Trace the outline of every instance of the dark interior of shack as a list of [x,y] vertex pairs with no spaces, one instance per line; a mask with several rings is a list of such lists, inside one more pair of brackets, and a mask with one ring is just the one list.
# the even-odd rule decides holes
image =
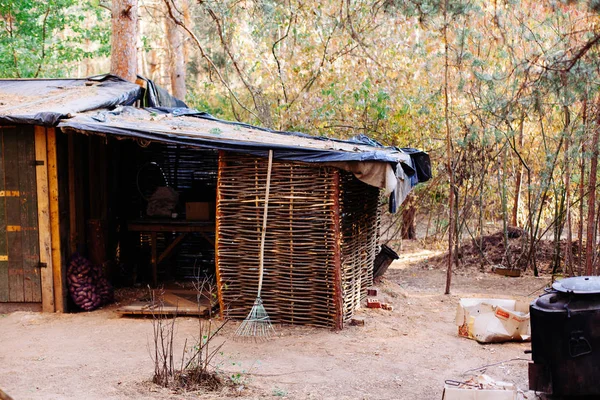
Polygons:
[[[76,253],[83,255],[96,265],[101,265],[104,273],[115,287],[138,287],[148,285],[157,286],[173,281],[182,281],[215,276],[214,229],[218,157],[218,152],[211,149],[186,148],[180,145],[91,135],[62,134],[59,143],[59,151],[67,152],[69,157],[59,157],[66,162],[59,166],[59,174],[63,175],[61,191],[61,217],[65,220],[69,239],[63,246],[66,263]],[[157,193],[167,194],[167,201],[163,198],[156,198]],[[157,266],[153,277],[153,260]],[[148,207],[151,203],[158,206]],[[195,231],[201,226],[201,232]]]

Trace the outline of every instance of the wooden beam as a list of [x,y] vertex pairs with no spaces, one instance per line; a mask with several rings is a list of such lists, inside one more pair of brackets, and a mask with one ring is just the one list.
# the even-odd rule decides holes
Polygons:
[[88,143],[88,165],[89,195],[90,218],[95,219],[106,220],[108,211],[107,186],[107,161],[107,146],[105,138],[95,135],[90,135]]
[[66,312],[66,294],[64,276],[62,269],[60,227],[59,202],[59,194],[57,162],[56,132],[54,128],[47,128],[47,140],[48,180],[50,211],[50,216],[51,238],[52,244],[51,248],[52,252],[52,269],[54,285],[54,291],[55,311],[60,312]]
[[84,154],[85,156],[83,141],[85,140],[89,140],[89,136],[77,135],[71,135],[73,141],[74,153],[73,161],[74,163],[74,171],[75,199],[76,217],[76,246],[78,251],[82,251],[86,246],[86,227],[85,214],[84,210],[86,209],[85,197],[86,193],[84,189],[85,187],[85,171]]
[[152,277],[153,287],[157,287],[158,281],[158,273],[157,250],[157,233],[155,232],[151,232],[151,259],[152,273]]
[[37,199],[39,238],[40,258],[40,262],[47,266],[41,270],[42,308],[44,312],[55,312],[52,253],[52,248],[50,218],[47,153],[46,130],[43,126],[35,126],[34,130],[35,134],[35,152],[37,164],[36,171]]
[[73,134],[68,134],[68,179],[69,201],[69,250],[71,255],[77,251],[77,238],[78,234],[77,229],[77,204],[76,199],[75,176],[75,162],[74,139]]
[[225,166],[224,155],[224,151],[219,151],[217,178],[217,196],[216,200],[215,223],[215,264],[217,288],[217,292],[219,304],[219,310],[221,319],[225,316],[225,308],[223,298],[223,290],[220,273],[219,262],[219,242],[220,230],[221,208],[221,199],[222,171]]
[[335,321],[335,328],[339,330],[343,329],[343,307],[344,303],[342,287],[341,244],[340,203],[340,170],[336,168],[332,168],[334,173],[332,196],[332,215],[332,228],[334,239],[333,257],[334,269],[334,300],[336,316]]
[[132,221],[128,223],[128,231],[149,232],[166,232],[170,233],[177,232],[212,232],[214,229],[213,221],[202,222],[196,221],[185,221],[165,220],[165,222],[160,224],[154,223],[147,223]]
[[199,232],[202,237],[212,246],[215,247],[215,243],[216,244],[214,240],[204,232]]
[[172,252],[181,242],[187,235],[188,234],[184,232],[176,237],[160,255],[158,258],[157,263],[158,264],[162,263],[167,257],[169,257]]

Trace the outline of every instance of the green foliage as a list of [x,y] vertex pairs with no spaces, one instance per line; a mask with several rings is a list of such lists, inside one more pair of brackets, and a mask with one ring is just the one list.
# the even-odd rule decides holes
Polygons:
[[0,2],[0,75],[5,78],[50,76],[52,77],[65,76],[85,58],[91,58],[109,54],[109,31],[108,26],[109,16],[106,11],[81,0],[49,0],[44,2],[36,0],[7,0]]
[[[385,144],[418,147],[430,152],[438,175],[447,175],[446,125],[450,131],[450,160],[457,184],[458,211],[464,221],[472,221],[478,214],[480,232],[486,219],[504,218],[520,193],[519,224],[532,229],[536,219],[550,225],[566,189],[575,190],[578,183],[586,184],[588,178],[566,164],[587,166],[593,153],[589,148],[597,117],[596,107],[600,77],[600,42],[597,28],[600,22],[596,1],[470,0],[360,0],[345,2],[255,0],[247,3],[234,0],[207,0],[190,3],[194,31],[202,51],[197,47],[189,55],[186,103],[220,118],[327,136],[347,138],[362,132]],[[97,1],[85,5],[81,0],[23,1],[10,0],[0,3],[0,68],[4,76],[62,76],[84,58],[108,53],[108,13],[99,9]],[[435,180],[419,195],[427,199],[427,207],[446,207],[450,186],[442,178]],[[142,39],[143,51],[156,53],[154,61],[167,62],[161,29],[145,31]],[[528,175],[518,193],[513,184],[522,171]],[[164,79],[164,67],[150,72]],[[567,170],[572,178],[568,186],[563,179]],[[448,94],[448,121],[445,112],[446,90]],[[154,17],[163,18],[160,7]]]
[[273,390],[273,396],[280,397],[284,397],[288,395],[288,392],[284,389],[277,387],[276,386]]

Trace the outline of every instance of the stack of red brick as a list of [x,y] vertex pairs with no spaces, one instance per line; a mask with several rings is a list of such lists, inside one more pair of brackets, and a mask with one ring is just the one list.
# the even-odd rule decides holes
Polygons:
[[367,308],[379,308],[390,311],[393,311],[393,306],[388,303],[383,303],[379,300],[376,298],[378,294],[378,289],[374,288],[370,288],[366,290],[369,297],[367,299]]

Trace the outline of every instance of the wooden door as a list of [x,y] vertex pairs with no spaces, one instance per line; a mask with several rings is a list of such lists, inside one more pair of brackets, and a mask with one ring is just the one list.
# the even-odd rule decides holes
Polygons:
[[0,127],[0,302],[35,303],[41,302],[41,289],[37,202],[36,169],[34,131],[30,125],[23,127]]

